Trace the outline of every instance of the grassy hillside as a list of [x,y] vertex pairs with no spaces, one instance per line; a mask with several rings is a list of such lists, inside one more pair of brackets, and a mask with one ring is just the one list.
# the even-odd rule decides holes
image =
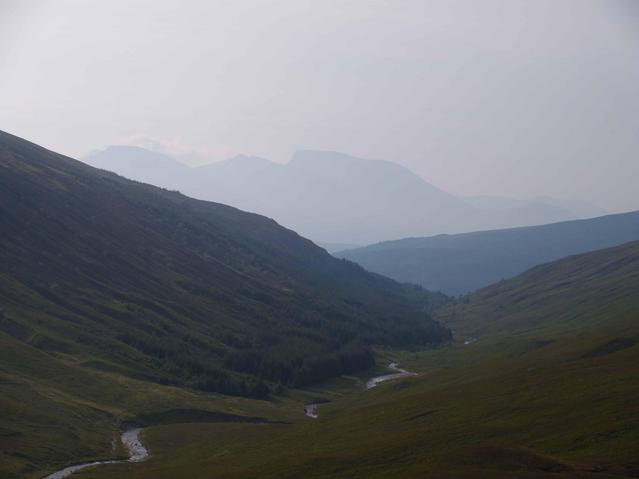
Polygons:
[[260,426],[195,424],[163,426],[147,429],[145,439],[157,453],[145,464],[105,467],[78,475],[86,479],[111,479],[125,475],[133,479],[158,479],[185,476],[197,479],[282,478],[397,478],[618,478],[639,477],[639,304],[639,242],[570,258],[539,267],[519,277],[491,287],[446,308],[441,314],[458,330],[478,335],[470,345],[460,341],[448,348],[395,356],[405,367],[421,372],[420,376],[351,395],[320,407],[320,419],[301,424]]
[[424,345],[448,340],[449,332],[428,318],[428,311],[441,297],[368,273],[353,263],[335,259],[313,243],[259,215],[249,214],[223,205],[193,200],[180,194],[133,182],[72,160],[5,133],[0,133],[0,339],[2,346],[0,410],[1,474],[26,474],[54,463],[72,462],[72,458],[111,454],[112,433],[101,427],[117,428],[123,418],[135,416],[147,407],[159,410],[203,404],[213,392],[262,399],[289,386],[297,387],[371,367],[374,362],[371,346]]
[[341,252],[335,255],[357,262],[367,269],[404,282],[419,284],[428,289],[454,295],[467,293],[501,280],[515,276],[534,266],[568,256],[613,246],[639,239],[639,211],[625,214],[610,215],[592,219],[565,222],[538,226],[452,235],[442,235],[425,238],[415,238],[386,242]]
[[604,326],[607,331],[613,331],[614,318],[627,318],[629,327],[634,327],[632,316],[638,319],[639,285],[639,242],[632,242],[620,246],[570,257],[535,267],[511,280],[496,283],[438,311],[437,317],[456,330],[458,336],[478,338],[485,336],[521,334],[538,330],[560,335]]
[[158,413],[165,417],[175,410],[189,411],[200,416],[207,412],[226,413],[226,420],[242,420],[246,417],[259,417],[283,421],[295,420],[293,401],[261,401],[201,392],[184,388],[162,385],[88,367],[85,360],[68,355],[51,354],[0,332],[0,478],[38,478],[63,466],[94,459],[126,455],[119,445],[119,437],[123,422],[134,421],[138,424],[147,413]]

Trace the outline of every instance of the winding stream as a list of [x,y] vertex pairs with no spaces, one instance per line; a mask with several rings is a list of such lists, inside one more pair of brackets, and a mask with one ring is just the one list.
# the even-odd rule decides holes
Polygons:
[[312,418],[316,418],[318,417],[317,410],[319,403],[309,403],[311,404],[306,404],[304,407],[305,414],[310,417]]
[[381,383],[387,381],[397,379],[404,377],[416,376],[418,373],[411,372],[401,368],[395,362],[391,362],[388,367],[397,372],[371,378],[371,379],[366,382],[366,388],[371,389],[375,387]]
[[[125,431],[120,438],[123,444],[129,452],[129,458],[124,460],[114,460],[96,461],[70,466],[46,476],[42,479],[63,479],[80,470],[89,467],[107,464],[130,463],[141,462],[149,457],[149,452],[139,440],[139,434],[143,428],[136,428]],[[410,376],[415,376],[418,374],[401,368],[395,362],[391,362],[388,367],[396,372],[370,378],[366,383],[366,389],[371,389],[383,382]],[[320,403],[311,403],[304,406],[304,410],[306,415],[312,418],[318,418],[317,408]]]
[[136,428],[125,431],[120,438],[123,444],[129,452],[129,458],[124,460],[113,460],[97,461],[70,466],[56,472],[45,477],[44,479],[62,479],[67,477],[79,470],[89,467],[98,465],[109,464],[126,463],[131,462],[131,463],[143,461],[149,457],[149,452],[139,440],[139,434],[142,428]]
[[[395,362],[391,362],[388,366],[389,369],[396,371],[396,372],[378,376],[369,379],[366,383],[366,390],[371,389],[383,382],[404,377],[416,376],[418,374],[401,368]],[[315,419],[318,418],[317,408],[320,403],[311,403],[304,405],[304,411],[307,416]]]

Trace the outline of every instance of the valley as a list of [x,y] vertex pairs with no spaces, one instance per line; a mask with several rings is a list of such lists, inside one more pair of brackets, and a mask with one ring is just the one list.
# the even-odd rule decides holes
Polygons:
[[[213,478],[446,477],[636,477],[639,410],[632,399],[639,393],[639,322],[639,242],[563,257],[455,299],[366,271],[355,263],[337,258],[267,218],[138,183],[87,166],[7,134],[0,134],[0,223],[3,229],[0,280],[0,473],[8,479],[60,478],[69,472],[81,479]],[[618,225],[619,237],[634,234],[635,214],[587,220]]]
[[338,260],[309,241],[269,219],[218,204],[203,202],[97,170],[8,134],[0,132],[0,306],[0,379],[2,383],[0,426],[0,470],[5,477],[35,477],[67,465],[125,455],[121,447],[112,445],[123,423],[152,424],[200,419],[210,421],[285,422],[303,415],[299,401],[285,396],[288,392],[344,375],[367,372],[375,363],[374,347],[428,346],[448,342],[452,333],[430,318],[430,312],[446,297],[368,273],[354,263]]
[[[385,477],[610,478],[636,477],[639,471],[636,455],[639,430],[639,408],[633,399],[639,391],[638,373],[639,302],[636,294],[625,295],[619,288],[634,292],[639,280],[639,271],[631,266],[639,257],[638,243],[558,262],[547,267],[544,276],[538,271],[499,286],[494,301],[503,301],[504,309],[518,298],[510,293],[525,281],[531,289],[531,303],[545,293],[533,289],[545,283],[545,275],[581,270],[588,265],[607,271],[605,275],[590,284],[600,286],[600,296],[607,296],[609,290],[618,290],[618,297],[588,314],[588,327],[557,314],[552,304],[565,304],[578,315],[589,311],[576,293],[588,287],[584,283],[566,289],[556,303],[550,303],[544,317],[559,319],[531,329],[528,324],[514,325],[509,334],[481,333],[473,344],[457,341],[451,346],[423,352],[395,352],[395,358],[418,376],[383,384],[366,392],[357,378],[351,378],[350,390],[341,384],[328,387],[328,391],[350,391],[322,405],[319,418],[290,425],[245,426],[234,424],[169,425],[149,429],[146,436],[159,455],[143,464],[127,467],[126,475],[135,479],[175,477],[179,472],[195,478],[304,477]],[[459,328],[475,309],[489,307],[490,290],[484,295],[470,296],[469,303],[452,306],[468,312],[454,323]],[[86,473],[89,479],[115,478],[124,471],[115,467]],[[622,257],[629,267],[618,266]],[[508,319],[517,314],[506,310]]]
[[0,479],[639,479],[639,54],[639,0],[359,0],[337,1],[262,0],[0,0]]
[[109,460],[101,462],[92,462],[70,466],[47,476],[43,479],[63,479],[83,469],[90,467],[96,467],[101,465],[110,464],[124,463],[128,462],[135,463],[143,461],[149,457],[149,453],[139,439],[139,435],[142,430],[141,428],[134,428],[124,432],[121,437],[121,441],[128,451],[129,455],[129,459],[119,460]]
[[[129,455],[128,459],[116,460],[110,460],[91,462],[70,466],[46,476],[44,479],[63,479],[84,469],[106,465],[115,464],[137,463],[149,459],[149,453],[145,446],[140,442],[139,435],[144,429],[137,427],[122,432],[121,441],[127,450]],[[371,389],[384,382],[390,381],[404,377],[409,377],[417,374],[399,368],[396,363],[390,363],[388,368],[396,372],[379,376],[372,377],[366,381],[366,389]],[[317,409],[322,402],[305,404],[304,411],[307,416],[315,419],[319,417]],[[268,421],[257,418],[246,418],[250,422],[254,422],[260,424],[268,424]],[[216,418],[216,422],[224,422],[224,415],[220,415]],[[181,418],[174,418],[170,421],[179,421]],[[237,417],[236,420],[241,421],[241,417]],[[193,418],[197,422],[192,411]]]

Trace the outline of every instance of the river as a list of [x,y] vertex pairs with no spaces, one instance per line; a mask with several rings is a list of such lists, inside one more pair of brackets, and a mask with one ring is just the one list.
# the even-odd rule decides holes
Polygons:
[[[391,362],[388,366],[388,368],[396,372],[374,377],[370,379],[366,382],[366,390],[371,389],[383,382],[406,377],[416,376],[418,374],[401,368],[395,362]],[[317,406],[318,407],[320,403],[310,403],[303,406],[306,415],[314,419],[318,418]]]
[[[149,457],[149,452],[139,440],[139,434],[142,428],[136,428],[125,431],[120,438],[123,444],[129,452],[129,458],[125,460],[114,460],[96,461],[70,466],[47,476],[43,479],[63,479],[80,470],[89,467],[98,465],[124,463],[130,462],[131,463],[143,461]],[[366,389],[371,389],[383,382],[404,377],[416,376],[418,374],[401,368],[395,362],[391,362],[388,367],[396,372],[370,378],[366,383]],[[304,410],[306,415],[312,418],[318,418],[317,408],[320,403],[311,403],[304,406]]]
[[99,465],[124,463],[131,462],[131,463],[143,461],[149,457],[149,452],[139,440],[139,434],[142,428],[136,428],[125,431],[120,438],[123,444],[129,452],[129,458],[124,460],[114,460],[96,461],[70,466],[47,476],[43,479],[63,479],[80,470],[89,467]]
[[366,383],[366,388],[371,389],[375,387],[381,383],[387,381],[397,379],[404,377],[416,376],[418,373],[411,372],[401,368],[395,362],[391,362],[388,367],[397,372],[370,378]]

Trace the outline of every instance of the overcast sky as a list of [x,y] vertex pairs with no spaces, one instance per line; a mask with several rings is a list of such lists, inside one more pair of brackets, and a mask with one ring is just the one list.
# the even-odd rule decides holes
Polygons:
[[121,0],[0,0],[0,128],[75,157],[110,144],[135,143],[168,150],[193,163],[218,160],[244,152],[284,163],[296,149],[327,149],[402,163],[443,189],[463,195],[553,196],[585,199],[611,211],[639,209],[639,6],[638,0],[231,0]]

